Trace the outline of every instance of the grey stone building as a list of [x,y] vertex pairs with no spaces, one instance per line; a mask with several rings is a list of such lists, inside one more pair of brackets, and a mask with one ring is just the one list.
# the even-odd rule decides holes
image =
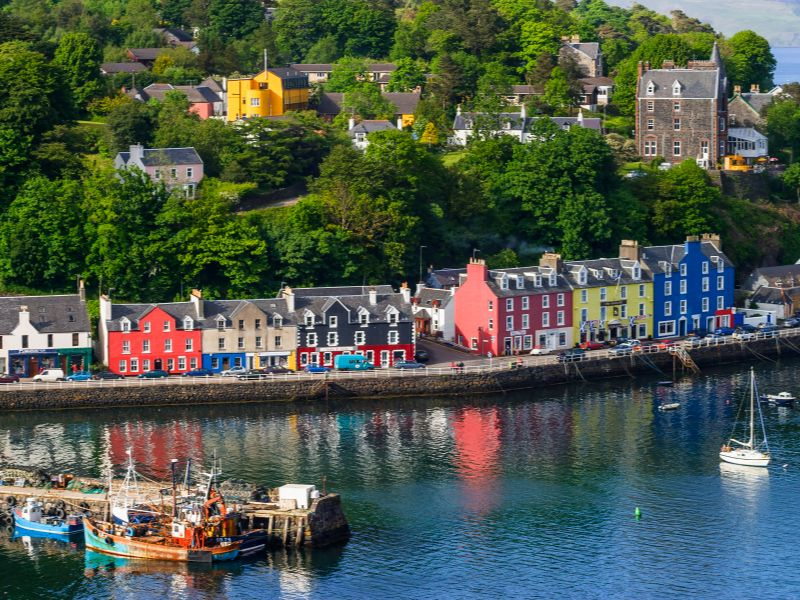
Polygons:
[[603,74],[603,61],[599,42],[581,42],[579,36],[572,36],[569,38],[563,38],[563,43],[559,51],[559,60],[570,59],[575,61],[584,77],[601,77]]
[[687,159],[694,159],[703,168],[715,168],[726,152],[728,112],[727,101],[727,77],[716,43],[708,60],[689,61],[686,67],[677,68],[672,61],[665,61],[660,69],[651,69],[649,63],[639,63],[639,73],[636,95],[636,141],[639,154],[647,160],[660,157],[671,163],[679,163]]

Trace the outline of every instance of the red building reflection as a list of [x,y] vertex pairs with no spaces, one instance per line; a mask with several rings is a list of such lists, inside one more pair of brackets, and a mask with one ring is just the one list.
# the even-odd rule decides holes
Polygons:
[[458,473],[463,481],[462,494],[466,511],[483,514],[491,510],[498,503],[500,496],[496,481],[501,444],[500,439],[500,426],[496,408],[481,409],[475,408],[464,408],[456,412],[452,426],[457,453],[454,464]]
[[158,479],[165,479],[169,476],[171,459],[176,458],[182,461],[190,457],[199,465],[204,459],[201,428],[198,424],[175,422],[161,425],[149,422],[137,422],[109,427],[109,449],[110,459],[115,468],[127,464],[127,450],[131,448],[134,462],[138,471]]

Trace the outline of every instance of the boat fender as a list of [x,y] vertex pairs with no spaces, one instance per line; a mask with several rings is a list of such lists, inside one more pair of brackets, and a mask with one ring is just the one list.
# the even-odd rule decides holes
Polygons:
[[89,509],[90,507],[88,503],[86,502],[81,502],[79,505],[80,508],[84,510],[84,511]]
[[3,526],[3,528],[6,532],[10,534],[13,533],[15,528],[13,523],[10,523]]
[[57,508],[55,511],[55,516],[60,519],[64,519],[66,515],[66,512],[61,508]]
[[97,529],[95,528],[93,529],[92,530],[92,535],[96,537],[100,534],[99,533]]
[[63,510],[65,507],[66,506],[64,501],[63,500],[59,500],[55,503],[55,507],[58,509]]
[[105,543],[108,545],[114,545],[114,540],[109,536],[105,538]]
[[93,512],[90,510],[84,510],[83,513],[84,516],[88,518],[92,518],[93,516]]
[[13,496],[8,496],[6,499],[6,503],[11,507],[15,506],[17,502],[15,497]]

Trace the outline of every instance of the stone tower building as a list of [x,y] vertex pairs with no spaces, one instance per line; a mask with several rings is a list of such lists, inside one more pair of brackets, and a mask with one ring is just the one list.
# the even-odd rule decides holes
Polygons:
[[649,63],[639,63],[639,73],[636,98],[636,141],[639,154],[647,161],[659,156],[671,163],[676,164],[688,159],[694,159],[703,169],[715,168],[725,154],[727,138],[727,78],[716,42],[709,59],[689,61],[686,67],[677,68],[673,62],[665,61],[660,69],[650,69]]

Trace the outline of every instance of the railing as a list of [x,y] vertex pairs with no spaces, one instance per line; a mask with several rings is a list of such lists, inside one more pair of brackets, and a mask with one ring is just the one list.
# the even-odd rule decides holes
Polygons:
[[[358,371],[332,371],[315,374],[301,372],[281,374],[265,374],[259,379],[240,380],[235,377],[187,377],[177,376],[155,379],[133,377],[119,380],[94,380],[75,382],[24,382],[0,384],[0,392],[24,389],[81,389],[90,388],[207,385],[245,384],[268,381],[335,381],[353,379],[382,379],[430,376],[452,376],[464,373],[479,374],[507,371],[511,369],[561,364],[556,354],[536,356],[527,355],[470,360],[461,367],[442,366],[411,369],[399,369],[395,368]],[[630,359],[634,356],[674,352],[677,347],[689,352],[693,349],[712,346],[743,345],[758,340],[800,337],[800,327],[769,332],[756,332],[746,339],[741,339],[730,336],[707,338],[686,339],[673,343],[655,341],[628,351],[609,349],[587,351],[583,354],[571,356],[565,363],[583,363],[592,361]]]

